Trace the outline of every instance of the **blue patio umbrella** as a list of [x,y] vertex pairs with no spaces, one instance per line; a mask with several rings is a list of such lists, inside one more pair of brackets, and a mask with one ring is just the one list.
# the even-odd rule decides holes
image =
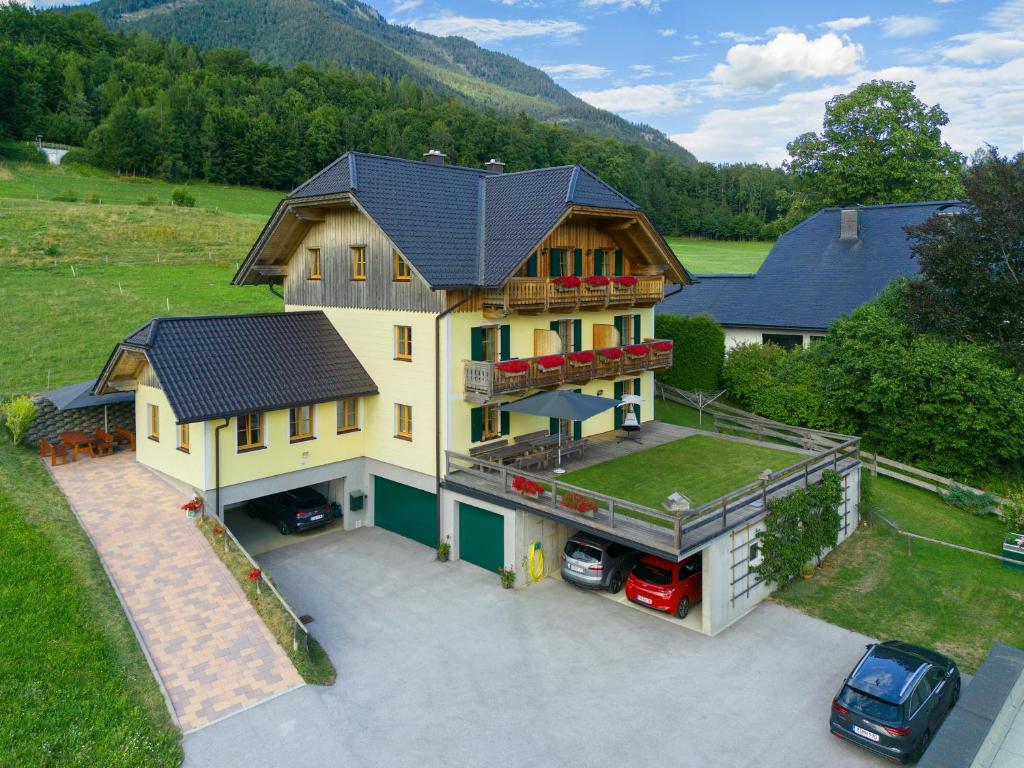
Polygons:
[[[583,394],[569,390],[553,390],[540,393],[500,406],[501,411],[527,414],[576,421],[583,421],[618,405],[618,400]],[[558,467],[555,471],[561,473],[561,429],[558,433]]]

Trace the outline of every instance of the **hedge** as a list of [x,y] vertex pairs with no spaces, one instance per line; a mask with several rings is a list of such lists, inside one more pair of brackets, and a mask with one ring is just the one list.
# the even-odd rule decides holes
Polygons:
[[675,387],[686,390],[717,390],[720,386],[724,352],[725,335],[722,327],[710,317],[705,315],[690,317],[667,314],[655,316],[655,337],[674,341],[673,366],[657,374],[658,380]]

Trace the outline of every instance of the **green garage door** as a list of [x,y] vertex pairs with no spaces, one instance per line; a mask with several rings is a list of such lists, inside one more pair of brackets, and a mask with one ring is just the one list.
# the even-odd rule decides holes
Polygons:
[[495,571],[503,565],[504,553],[504,520],[502,516],[471,505],[459,503],[459,558],[465,560],[491,571]]
[[375,525],[399,534],[431,547],[437,546],[435,494],[375,476],[374,481],[374,515]]

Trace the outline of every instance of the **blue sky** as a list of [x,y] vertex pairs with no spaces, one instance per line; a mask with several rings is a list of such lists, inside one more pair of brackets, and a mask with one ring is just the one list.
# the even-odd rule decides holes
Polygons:
[[967,154],[988,141],[1006,152],[1020,151],[1024,135],[1024,0],[899,0],[838,3],[785,0],[733,3],[686,0],[369,0],[389,20],[440,35],[461,35],[546,70],[556,81],[590,103],[659,128],[703,160],[780,163],[786,156],[785,143],[800,133],[820,128],[824,102],[872,77],[915,81],[923,101],[940,104],[951,116],[943,138]]

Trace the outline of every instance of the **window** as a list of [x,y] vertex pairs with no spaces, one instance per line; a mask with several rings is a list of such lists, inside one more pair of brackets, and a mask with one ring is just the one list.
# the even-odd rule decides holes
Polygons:
[[190,452],[190,445],[189,424],[180,424],[177,429],[178,435],[178,449],[186,453]]
[[352,275],[353,280],[363,281],[366,280],[366,250],[365,246],[353,246],[351,249]]
[[307,264],[308,262],[308,280],[321,280],[322,275],[321,270],[321,255],[320,248],[308,248]]
[[395,437],[399,439],[412,440],[412,406],[401,404],[395,404]]
[[399,282],[406,282],[410,280],[411,276],[411,271],[408,262],[404,260],[397,250],[393,250],[393,280]]
[[149,404],[147,409],[148,413],[148,438],[159,443],[160,434],[159,413],[159,406],[155,404]]
[[499,336],[500,326],[485,326],[481,329],[482,333],[482,359],[485,361],[495,361],[499,359],[500,355],[500,341]]
[[764,333],[762,336],[762,344],[767,344],[771,343],[788,350],[803,346],[803,338],[802,334],[780,334]]
[[311,405],[292,407],[289,412],[289,431],[291,443],[314,438],[314,406]]
[[754,567],[760,565],[763,561],[763,555],[761,551],[761,546],[759,541],[750,543],[748,556],[749,562],[749,566]]
[[341,433],[359,430],[358,421],[358,398],[347,398],[338,401],[337,412],[337,432]]
[[411,361],[412,357],[412,335],[410,326],[395,326],[395,360]]
[[263,413],[254,412],[241,415],[237,418],[237,447],[240,452],[264,447]]
[[483,430],[483,440],[488,440],[496,438],[502,434],[501,425],[501,413],[497,404],[483,407],[482,414],[483,420],[482,424]]
[[615,323],[616,327],[619,332],[619,344],[623,346],[633,344],[639,343],[640,339],[640,316],[635,314],[615,316]]

